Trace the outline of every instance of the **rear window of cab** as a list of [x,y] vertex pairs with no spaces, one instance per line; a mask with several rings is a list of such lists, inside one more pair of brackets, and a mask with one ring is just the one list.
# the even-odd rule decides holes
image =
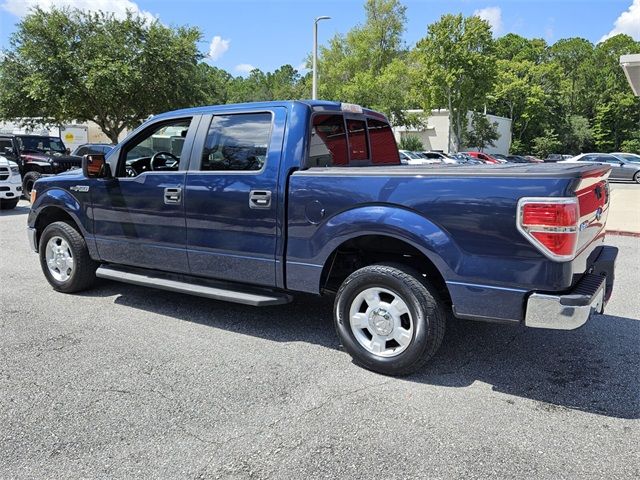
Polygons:
[[392,130],[388,123],[375,118],[362,116],[355,118],[345,116],[339,113],[317,113],[312,116],[309,149],[306,167],[351,166],[382,165],[399,165],[400,161],[398,150]]

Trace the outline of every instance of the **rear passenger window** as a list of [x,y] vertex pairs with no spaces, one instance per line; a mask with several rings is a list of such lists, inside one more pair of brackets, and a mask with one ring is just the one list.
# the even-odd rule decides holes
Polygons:
[[313,120],[309,152],[308,166],[313,167],[336,166],[344,166],[348,165],[347,144],[343,116],[341,115],[322,115],[314,115]]
[[397,145],[390,125],[385,122],[376,119],[368,118],[367,120],[369,136],[371,147],[371,159],[373,164],[398,164],[400,160]]
[[271,133],[272,113],[252,113],[250,114],[218,115],[213,117],[207,136],[202,157],[201,171],[252,171],[261,170],[265,162]]
[[366,125],[364,121],[360,120],[354,120],[348,119],[346,123],[348,132],[350,155],[350,160],[366,160],[369,158],[368,145],[366,131]]

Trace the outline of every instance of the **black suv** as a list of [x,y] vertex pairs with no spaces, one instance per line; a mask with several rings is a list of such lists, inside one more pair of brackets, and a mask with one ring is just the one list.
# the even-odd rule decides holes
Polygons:
[[81,167],[82,158],[78,156],[72,156],[68,154],[69,151],[59,137],[46,136],[27,134],[0,134],[0,155],[18,164],[22,178],[23,186],[23,194],[28,198],[36,180],[44,175],[57,174],[70,169]]

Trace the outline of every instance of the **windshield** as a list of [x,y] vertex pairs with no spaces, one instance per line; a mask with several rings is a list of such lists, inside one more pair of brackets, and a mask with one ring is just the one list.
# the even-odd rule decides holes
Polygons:
[[629,162],[640,163],[640,156],[632,154],[616,154],[616,156],[625,160]]
[[17,137],[20,145],[20,150],[25,151],[34,151],[46,153],[54,152],[57,153],[66,153],[66,148],[60,139],[55,137],[26,136]]

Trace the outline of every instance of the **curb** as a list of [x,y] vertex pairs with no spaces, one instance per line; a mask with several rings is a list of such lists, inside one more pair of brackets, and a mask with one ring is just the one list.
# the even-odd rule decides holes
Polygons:
[[619,230],[606,230],[606,234],[609,235],[624,236],[635,237],[640,238],[640,232],[621,231]]

